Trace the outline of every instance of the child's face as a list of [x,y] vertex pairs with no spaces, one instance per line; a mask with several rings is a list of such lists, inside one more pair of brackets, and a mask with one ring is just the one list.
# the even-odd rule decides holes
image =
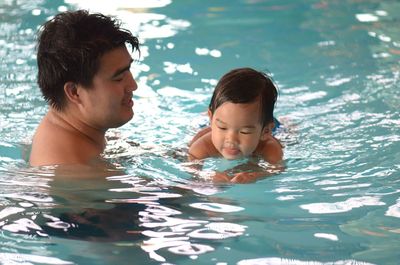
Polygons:
[[250,156],[255,150],[259,144],[260,140],[264,140],[266,135],[260,122],[260,104],[257,100],[256,102],[243,104],[237,104],[229,102],[224,103],[216,109],[213,115],[209,111],[209,115],[211,120],[211,129],[212,143],[224,158],[229,159],[237,159],[243,157]]

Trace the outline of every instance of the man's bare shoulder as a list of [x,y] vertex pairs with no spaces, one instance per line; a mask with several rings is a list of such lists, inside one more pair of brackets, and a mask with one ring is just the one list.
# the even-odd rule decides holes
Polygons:
[[92,159],[97,155],[98,151],[90,142],[90,140],[81,135],[49,121],[48,117],[44,117],[36,131],[32,143],[32,147],[30,157],[30,163],[32,166],[69,164],[83,164]]

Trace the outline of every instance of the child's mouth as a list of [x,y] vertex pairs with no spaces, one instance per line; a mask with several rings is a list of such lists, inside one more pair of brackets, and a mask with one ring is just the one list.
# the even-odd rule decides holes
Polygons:
[[237,156],[240,152],[240,150],[236,148],[229,148],[225,147],[224,149],[225,153],[231,156]]

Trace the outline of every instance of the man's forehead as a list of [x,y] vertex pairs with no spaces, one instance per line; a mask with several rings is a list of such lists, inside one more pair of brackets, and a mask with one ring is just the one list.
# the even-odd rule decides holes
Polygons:
[[121,47],[112,50],[102,55],[99,61],[99,72],[103,72],[104,71],[108,72],[112,72],[120,68],[126,67],[126,66],[130,64],[133,60],[131,56],[125,47]]

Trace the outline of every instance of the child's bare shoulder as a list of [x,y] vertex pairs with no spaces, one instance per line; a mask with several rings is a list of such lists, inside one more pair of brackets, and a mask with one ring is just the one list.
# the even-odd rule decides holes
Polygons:
[[189,158],[190,160],[201,159],[208,157],[213,156],[215,152],[215,148],[212,143],[211,136],[211,131],[208,131],[193,141],[191,143],[189,149]]
[[274,164],[279,163],[283,158],[283,150],[281,143],[276,138],[271,135],[265,140],[260,142],[256,150],[255,154],[260,155],[268,162]]

